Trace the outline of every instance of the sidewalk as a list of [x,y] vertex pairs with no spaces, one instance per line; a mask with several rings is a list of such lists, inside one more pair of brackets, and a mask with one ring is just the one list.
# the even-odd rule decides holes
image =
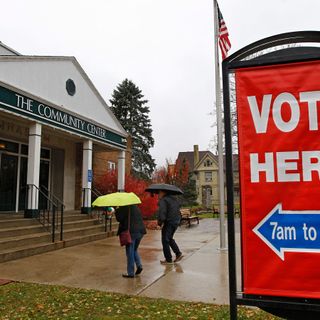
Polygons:
[[144,237],[139,250],[141,255],[144,269],[141,275],[133,279],[125,279],[120,275],[126,271],[125,249],[120,247],[117,237],[110,238],[60,250],[46,253],[0,264],[0,279],[48,284],[53,284],[115,292],[133,295],[141,295],[156,298],[164,298],[177,300],[194,301],[222,304],[228,304],[228,278],[227,251],[219,251],[219,221],[215,219],[200,220],[200,225],[192,224],[191,228],[184,226],[180,227],[176,233],[175,238],[185,256],[179,263],[172,266],[163,266],[158,261],[163,258],[160,239],[160,231],[152,231],[148,230],[148,234]]

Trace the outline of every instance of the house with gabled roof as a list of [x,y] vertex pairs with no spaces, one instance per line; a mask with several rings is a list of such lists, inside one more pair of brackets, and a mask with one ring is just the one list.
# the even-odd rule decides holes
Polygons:
[[[194,145],[194,150],[185,152],[179,152],[176,162],[181,161],[179,162],[187,161],[189,164],[189,172],[192,176],[196,183],[197,200],[198,204],[206,208],[219,207],[219,188],[218,173],[219,169],[218,160],[218,156],[213,154],[211,151],[199,151],[198,145]],[[239,202],[239,190],[237,156],[236,154],[234,157],[235,184],[235,202]]]

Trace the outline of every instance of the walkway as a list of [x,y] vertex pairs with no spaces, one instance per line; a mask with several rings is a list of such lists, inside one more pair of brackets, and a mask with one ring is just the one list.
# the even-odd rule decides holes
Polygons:
[[189,228],[183,226],[178,229],[175,238],[185,256],[178,264],[171,266],[162,266],[158,260],[163,259],[160,240],[160,231],[148,231],[141,244],[140,251],[144,269],[141,275],[133,279],[125,279],[120,276],[125,270],[126,259],[124,249],[119,246],[117,237],[97,241],[81,245],[0,264],[0,278],[18,281],[53,284],[115,292],[133,295],[141,295],[151,297],[190,301],[197,301],[220,304],[228,304],[228,284],[227,251],[219,251],[219,221],[215,219],[200,220],[200,225],[194,224]]

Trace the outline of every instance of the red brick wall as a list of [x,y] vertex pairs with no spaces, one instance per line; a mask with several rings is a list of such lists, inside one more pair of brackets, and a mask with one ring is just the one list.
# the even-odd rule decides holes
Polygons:
[[[117,168],[118,164],[118,161],[119,151],[94,151],[93,156],[93,170],[94,180],[96,181],[107,172],[108,168],[108,161],[114,162]],[[127,148],[125,152],[125,167],[126,173],[130,173],[131,171],[131,163],[132,163],[131,159],[132,149],[131,151],[132,142],[131,137],[127,137]]]

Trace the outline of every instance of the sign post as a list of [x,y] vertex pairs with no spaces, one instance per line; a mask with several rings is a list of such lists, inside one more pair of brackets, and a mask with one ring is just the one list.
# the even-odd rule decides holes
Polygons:
[[229,270],[230,286],[231,319],[237,319],[234,310],[238,304],[255,305],[284,317],[295,315],[295,319],[310,314],[319,314],[320,308],[320,274],[318,270],[320,262],[320,193],[320,49],[315,47],[296,47],[260,55],[258,58],[243,60],[262,48],[275,47],[277,43],[320,42],[320,32],[297,32],[271,37],[257,42],[241,50],[228,58],[224,63],[224,92],[226,137],[229,250],[235,247],[233,208],[233,192],[231,128],[229,92],[229,76],[232,71],[235,77],[236,99],[236,109],[238,128],[241,210],[241,242],[242,288],[236,289],[236,271],[235,248],[229,255]]

